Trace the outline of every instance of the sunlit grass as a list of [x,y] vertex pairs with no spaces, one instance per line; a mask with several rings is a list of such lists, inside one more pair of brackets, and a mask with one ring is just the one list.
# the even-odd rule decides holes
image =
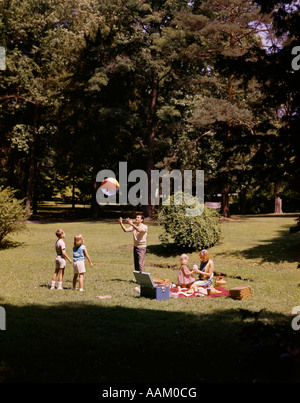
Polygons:
[[[0,251],[0,304],[7,310],[7,331],[0,333],[0,360],[14,372],[7,374],[14,379],[32,381],[35,376],[40,381],[51,381],[51,370],[60,372],[65,381],[79,381],[79,374],[68,361],[77,343],[82,339],[84,344],[80,362],[86,369],[87,381],[142,380],[142,374],[146,373],[149,380],[173,380],[174,376],[181,380],[198,381],[199,377],[208,380],[252,380],[255,376],[253,367],[247,367],[245,345],[251,350],[257,340],[257,334],[244,340],[243,335],[248,325],[255,325],[252,319],[241,321],[240,308],[255,312],[264,309],[259,322],[263,329],[283,324],[290,330],[291,311],[294,306],[300,305],[299,294],[300,272],[297,268],[299,261],[300,233],[291,234],[288,228],[296,223],[294,215],[278,217],[270,216],[237,217],[221,223],[223,235],[222,242],[209,250],[217,272],[227,275],[227,289],[239,285],[252,285],[252,297],[242,301],[225,298],[200,298],[159,301],[141,298],[134,289],[136,285],[133,277],[132,234],[123,232],[116,220],[36,223],[29,223],[26,231],[11,237],[9,245]],[[73,268],[68,262],[63,284],[63,291],[49,289],[52,274],[54,269],[56,230],[61,227],[65,230],[67,253],[72,256],[73,236],[81,232],[94,265],[91,269],[86,262],[85,292],[72,291]],[[155,359],[150,359],[149,366],[142,362],[138,352],[153,355],[163,349],[170,363],[180,347],[188,356],[204,342],[209,344],[208,352],[203,351],[204,357],[209,357],[209,351],[214,352],[213,361],[217,367],[209,369],[205,373],[197,365],[197,359],[191,359],[191,379],[170,364],[166,372],[152,368]],[[155,222],[149,222],[148,249],[146,257],[146,270],[153,274],[159,271],[164,272],[171,281],[176,282],[180,254],[161,247],[159,239],[162,230]],[[50,346],[53,336],[58,338],[56,347],[66,359],[58,364],[52,357],[55,347]],[[190,263],[199,262],[198,253],[190,253]],[[37,349],[33,361],[29,352],[30,347]],[[221,370],[223,366],[228,368],[224,379]],[[110,299],[97,299],[102,295],[111,295]],[[41,371],[46,360],[48,365]]]

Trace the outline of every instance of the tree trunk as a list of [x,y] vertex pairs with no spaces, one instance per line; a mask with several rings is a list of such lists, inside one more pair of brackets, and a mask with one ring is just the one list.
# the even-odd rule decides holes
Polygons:
[[39,102],[35,102],[37,103],[33,103],[34,107],[33,120],[33,139],[30,150],[29,161],[28,176],[27,180],[25,206],[26,204],[26,213],[27,217],[31,217],[31,206],[33,205],[34,212],[36,213],[37,207],[37,196],[35,193],[35,186],[37,170],[37,165],[38,159],[36,154],[38,149],[37,145],[38,139],[39,115]]
[[72,180],[72,210],[75,210],[75,188],[76,184],[75,179],[75,175],[73,175]]
[[230,217],[229,202],[229,191],[230,187],[229,183],[225,183],[225,184],[222,191],[221,210],[222,214],[223,217],[228,218]]
[[95,168],[93,176],[92,195],[91,206],[91,212],[92,218],[93,220],[97,220],[99,218],[100,208],[99,203],[98,205],[96,198],[96,194],[99,186],[96,181],[97,172],[98,172]]
[[[228,180],[226,180],[222,191],[221,211],[223,217],[228,218],[230,217],[229,200],[229,193],[230,185]],[[228,81],[228,88],[227,92],[228,96],[228,99],[231,103],[233,100],[233,85],[232,87],[233,74],[230,74]],[[228,128],[227,137],[225,141],[227,143],[231,136],[231,132],[232,120],[231,118],[228,122]],[[234,45],[234,34],[235,33],[231,32],[230,37],[230,47],[233,51]],[[226,148],[226,154],[228,150]]]
[[240,214],[244,214],[246,213],[247,201],[247,197],[246,199],[247,193],[247,189],[246,187],[242,189],[241,188],[239,195],[239,204]]
[[31,217],[31,205],[33,200],[34,184],[35,167],[34,154],[33,148],[32,146],[31,151],[29,163],[28,176],[26,194],[26,213],[27,217]]
[[32,211],[34,215],[36,215],[38,210],[38,199],[37,188],[38,172],[39,166],[39,162],[37,162],[35,168],[35,174],[34,185],[34,189],[32,205]]
[[145,217],[151,217],[154,211],[154,207],[151,203],[151,170],[154,170],[154,153],[155,145],[156,123],[156,112],[158,96],[158,92],[159,82],[157,78],[153,78],[152,83],[152,87],[150,105],[149,123],[148,136],[148,153],[149,151],[147,163],[148,187],[148,204],[144,208],[144,213]]
[[36,127],[34,128],[33,141],[30,150],[29,162],[28,175],[26,191],[26,199],[25,203],[26,207],[26,214],[28,218],[31,216],[31,207],[34,199],[35,187],[35,179],[37,168],[36,148],[37,134],[37,129]]
[[276,182],[275,185],[275,199],[274,214],[282,214],[282,200],[279,195],[281,185],[280,182]]
[[[230,218],[229,199],[229,193],[230,185],[228,179],[226,179],[223,187],[222,194],[221,208],[222,216],[226,218]],[[231,118],[228,122],[228,129],[227,136],[225,142],[226,146],[226,152],[225,150],[226,156],[228,153],[228,149],[229,145],[227,143],[229,142],[231,135],[231,129],[232,121]],[[232,85],[232,81],[233,75],[230,75],[228,83],[228,99],[231,103],[232,99],[233,93]],[[226,166],[226,170],[228,171],[228,169]]]

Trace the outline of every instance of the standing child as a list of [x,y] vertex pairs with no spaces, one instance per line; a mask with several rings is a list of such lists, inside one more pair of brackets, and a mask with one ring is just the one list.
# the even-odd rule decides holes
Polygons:
[[73,267],[74,271],[73,284],[73,290],[77,289],[76,288],[76,284],[78,276],[79,274],[79,291],[84,291],[83,286],[84,276],[85,271],[86,273],[85,264],[85,256],[87,259],[91,267],[94,265],[91,261],[90,257],[84,244],[84,242],[83,238],[81,234],[74,236],[73,258]]
[[59,275],[58,280],[58,285],[57,289],[62,291],[62,282],[63,280],[64,272],[66,265],[66,258],[72,264],[72,260],[70,259],[66,253],[65,243],[64,240],[65,236],[65,232],[61,229],[56,230],[56,237],[57,235],[58,239],[55,244],[55,247],[57,255],[55,261],[55,271],[52,277],[52,280],[50,289],[55,289],[56,279],[57,279],[57,275]]
[[188,266],[188,262],[189,258],[186,254],[182,254],[180,257],[180,267],[177,280],[178,286],[180,286],[186,288],[190,288],[193,283],[194,283],[195,279],[193,275],[194,271],[194,270],[191,271]]

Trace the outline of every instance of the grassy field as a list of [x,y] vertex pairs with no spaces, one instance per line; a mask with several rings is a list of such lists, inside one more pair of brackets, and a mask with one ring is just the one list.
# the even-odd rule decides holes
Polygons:
[[[292,329],[292,308],[300,305],[299,293],[300,273],[297,269],[300,252],[300,233],[291,234],[288,229],[295,224],[295,215],[236,216],[231,220],[222,222],[223,241],[209,250],[217,273],[227,274],[227,289],[239,285],[252,285],[252,297],[241,301],[228,298],[200,298],[158,301],[142,298],[134,289],[136,285],[133,277],[132,234],[123,232],[116,220],[90,221],[86,220],[68,221],[30,222],[26,231],[12,236],[5,248],[0,250],[0,305],[6,309],[6,331],[0,332],[0,381],[7,382],[197,382],[300,382],[300,353],[300,332]],[[49,289],[55,258],[55,232],[59,227],[65,229],[67,254],[71,255],[74,234],[82,233],[94,265],[91,269],[88,264],[83,292],[72,291],[72,267],[68,262],[62,291]],[[146,260],[146,268],[151,274],[162,270],[170,280],[176,282],[180,251],[164,249],[158,240],[162,230],[155,222],[150,222]],[[191,253],[190,263],[198,262],[198,253]],[[111,299],[97,299],[102,295],[111,295]],[[254,314],[263,309],[257,319]],[[249,315],[243,316],[243,309]]]

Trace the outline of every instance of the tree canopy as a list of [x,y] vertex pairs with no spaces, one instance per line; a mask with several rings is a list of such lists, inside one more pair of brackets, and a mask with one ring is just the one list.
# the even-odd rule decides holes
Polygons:
[[[73,191],[73,203],[76,190],[78,200],[90,202],[93,216],[97,217],[98,209],[95,197],[97,188],[96,175],[100,169],[111,169],[118,173],[118,162],[127,160],[129,169],[144,169],[149,175],[153,169],[203,169],[205,173],[205,196],[208,201],[221,194],[222,215],[230,217],[229,194],[235,194],[235,211],[251,212],[252,199],[265,200],[257,211],[271,212],[268,200],[275,200],[275,209],[283,197],[286,208],[294,209],[299,197],[299,71],[292,68],[292,49],[299,45],[299,5],[294,1],[267,2],[236,0],[191,1],[179,0],[71,0],[67,2],[39,0],[3,0],[0,4],[0,45],[6,50],[6,69],[0,71],[0,186],[14,188],[21,199],[25,198],[28,217],[35,209],[39,200],[50,199]],[[144,206],[146,216],[153,215],[153,205]]]

